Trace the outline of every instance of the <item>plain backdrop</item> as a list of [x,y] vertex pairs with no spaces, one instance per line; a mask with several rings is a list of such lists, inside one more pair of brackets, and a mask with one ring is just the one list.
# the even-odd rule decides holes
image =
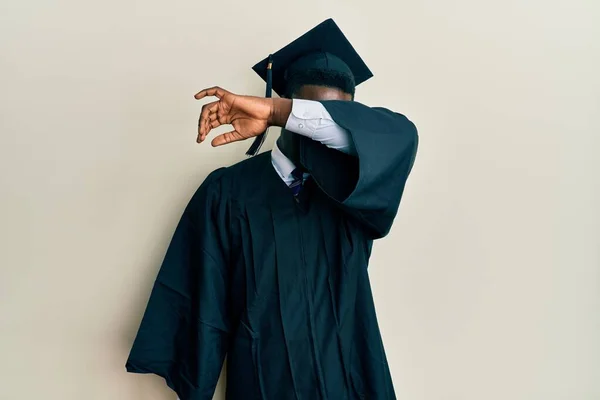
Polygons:
[[[239,93],[261,95],[265,88],[249,67],[326,18],[333,16],[375,73],[375,78],[358,88],[357,101],[387,107],[408,115],[419,128],[422,144],[391,235],[376,243],[370,269],[378,316],[399,400],[600,400],[600,26],[600,3],[596,0],[444,0],[364,1],[334,0],[270,1],[0,0],[0,400],[174,400],[161,378],[126,374],[124,364],[161,261],[183,207],[210,170],[242,160],[248,142],[216,149],[194,143],[200,104],[192,99],[197,90],[217,84]],[[223,399],[221,384],[216,398]]]

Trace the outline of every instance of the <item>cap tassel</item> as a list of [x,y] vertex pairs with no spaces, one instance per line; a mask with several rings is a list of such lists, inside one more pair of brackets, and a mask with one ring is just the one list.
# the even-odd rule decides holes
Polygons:
[[[267,130],[255,138],[254,141],[246,153],[247,156],[252,156],[256,155],[262,146],[266,138],[268,127]],[[267,67],[267,73],[266,80],[267,81],[265,98],[272,98],[272,74],[273,58],[271,54],[269,57]]]

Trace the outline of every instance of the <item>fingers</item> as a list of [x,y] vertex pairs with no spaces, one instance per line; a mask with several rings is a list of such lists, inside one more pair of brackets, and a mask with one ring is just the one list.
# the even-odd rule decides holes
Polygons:
[[[210,103],[203,106],[199,119],[198,124],[198,132],[197,143],[204,141],[210,130],[219,126],[218,115],[217,113],[218,109],[218,101]],[[217,124],[215,126],[215,120]]]
[[220,99],[228,93],[229,92],[217,86],[214,87],[205,89],[199,92],[195,95],[195,99],[199,100],[208,96],[214,96]]
[[216,147],[246,139],[236,131],[235,130],[233,131],[222,134],[218,136],[214,139],[212,140],[211,145],[214,147]]
[[[216,97],[220,100],[204,105],[201,112],[198,124],[198,133],[197,142],[200,143],[204,141],[211,130],[220,126],[224,123],[226,119],[224,115],[219,118],[219,102],[225,95],[229,94],[229,92],[219,87],[213,87],[202,90],[193,97],[198,100],[212,96]],[[233,131],[219,135],[211,142],[214,147],[246,139],[236,131]]]

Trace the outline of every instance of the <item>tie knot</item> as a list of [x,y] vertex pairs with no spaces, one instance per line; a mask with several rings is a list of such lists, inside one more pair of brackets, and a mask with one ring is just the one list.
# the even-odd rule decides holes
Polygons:
[[294,196],[298,196],[302,188],[303,184],[303,171],[299,168],[297,168],[292,171],[292,175],[294,179],[292,183],[290,185],[290,189],[291,189]]

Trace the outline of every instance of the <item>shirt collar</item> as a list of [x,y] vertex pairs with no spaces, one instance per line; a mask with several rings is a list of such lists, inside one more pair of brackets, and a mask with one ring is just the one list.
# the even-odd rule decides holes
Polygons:
[[272,164],[275,170],[280,177],[286,184],[290,184],[294,179],[292,173],[297,166],[287,157],[283,153],[278,146],[276,141],[273,148],[271,154],[271,158]]

